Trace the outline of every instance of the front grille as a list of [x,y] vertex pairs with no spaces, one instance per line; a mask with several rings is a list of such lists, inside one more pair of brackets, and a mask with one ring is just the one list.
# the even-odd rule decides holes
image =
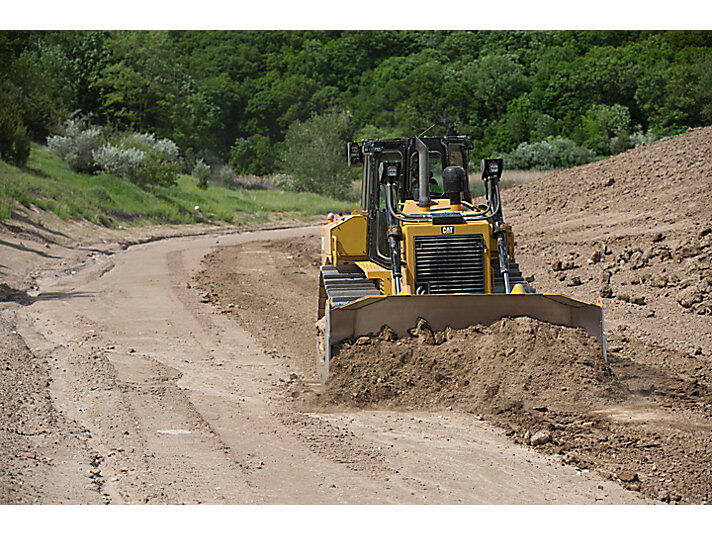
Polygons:
[[415,257],[415,278],[416,292],[420,294],[475,293],[485,293],[484,248],[482,235],[466,235],[468,236],[414,237]]

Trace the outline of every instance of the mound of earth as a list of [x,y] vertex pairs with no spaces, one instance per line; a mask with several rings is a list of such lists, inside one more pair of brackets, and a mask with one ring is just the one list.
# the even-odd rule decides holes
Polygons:
[[365,336],[336,348],[330,367],[330,373],[321,397],[325,402],[336,402],[358,406],[383,403],[404,407],[454,406],[469,412],[494,413],[516,406],[536,410],[546,406],[546,410],[568,411],[578,406],[599,405],[602,399],[621,399],[624,393],[604,359],[599,344],[582,330],[548,324],[526,317],[501,320],[488,327],[475,325],[463,330],[448,329],[434,334],[422,319],[413,331],[410,338],[398,339],[387,326],[374,336]]
[[603,297],[607,324],[613,327],[614,347],[626,344],[615,337],[630,338],[630,332],[647,343],[657,344],[699,356],[712,357],[712,227],[712,127],[693,129],[585,166],[549,173],[542,178],[505,191],[503,197],[506,220],[513,225],[517,242],[516,254],[525,275],[533,275],[538,291],[566,293],[582,300],[594,301],[597,296]]

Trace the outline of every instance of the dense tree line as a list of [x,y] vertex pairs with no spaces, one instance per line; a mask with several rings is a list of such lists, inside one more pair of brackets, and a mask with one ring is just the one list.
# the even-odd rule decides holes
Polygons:
[[412,135],[433,126],[432,133],[465,133],[475,139],[475,156],[519,151],[520,165],[548,165],[529,154],[541,147],[573,146],[595,156],[615,153],[652,136],[675,133],[690,127],[712,123],[712,32],[601,31],[591,32],[525,31],[372,31],[118,32],[0,32],[0,153],[4,159],[23,160],[25,138],[42,141],[70,115],[87,115],[94,124],[129,131],[147,132],[175,141],[189,160],[228,161],[240,172],[267,173],[283,168],[284,156],[295,150],[284,146],[285,139],[303,140],[311,117],[343,112],[350,122],[348,129],[339,121],[341,135]]

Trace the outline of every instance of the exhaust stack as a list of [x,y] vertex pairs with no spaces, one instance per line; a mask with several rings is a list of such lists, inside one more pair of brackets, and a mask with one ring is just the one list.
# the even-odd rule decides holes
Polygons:
[[429,191],[429,168],[430,170],[428,148],[420,138],[416,137],[415,140],[415,146],[419,156],[419,194],[418,207],[429,209],[431,202]]

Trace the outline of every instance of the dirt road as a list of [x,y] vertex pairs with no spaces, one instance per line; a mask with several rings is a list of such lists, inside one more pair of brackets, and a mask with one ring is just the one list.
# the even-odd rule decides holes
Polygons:
[[[591,473],[564,466],[529,449],[514,444],[499,431],[472,415],[450,412],[366,411],[318,412],[301,409],[293,400],[296,370],[305,366],[289,334],[288,317],[274,317],[275,333],[282,337],[270,345],[249,334],[228,312],[230,305],[214,306],[191,285],[204,255],[215,247],[290,238],[316,232],[312,228],[226,235],[177,238],[134,246],[93,259],[87,266],[60,274],[48,272],[37,281],[36,297],[25,303],[4,304],[1,313],[6,376],[13,379],[17,413],[5,429],[1,498],[4,502],[91,503],[639,503],[641,497]],[[248,308],[254,321],[265,321],[265,308]],[[287,298],[275,287],[270,299],[302,298],[294,289]],[[267,277],[277,268],[265,255],[264,269]]]

